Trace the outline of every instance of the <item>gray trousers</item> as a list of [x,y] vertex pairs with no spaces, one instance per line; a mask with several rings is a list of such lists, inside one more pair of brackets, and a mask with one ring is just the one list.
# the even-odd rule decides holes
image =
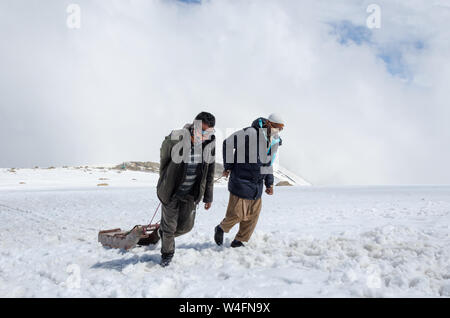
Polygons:
[[175,250],[175,237],[188,233],[193,228],[195,219],[196,211],[193,197],[188,196],[185,201],[176,198],[172,198],[168,205],[162,204],[162,212],[160,228],[161,230],[161,254],[172,254]]

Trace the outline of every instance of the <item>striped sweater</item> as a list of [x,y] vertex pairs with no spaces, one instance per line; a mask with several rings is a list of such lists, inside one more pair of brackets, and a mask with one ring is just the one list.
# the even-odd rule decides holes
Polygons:
[[191,194],[192,190],[197,178],[197,170],[198,166],[201,162],[202,158],[202,152],[194,153],[194,147],[192,147],[190,156],[188,162],[186,162],[186,176],[184,182],[180,186],[176,193],[177,197],[183,197],[187,195]]

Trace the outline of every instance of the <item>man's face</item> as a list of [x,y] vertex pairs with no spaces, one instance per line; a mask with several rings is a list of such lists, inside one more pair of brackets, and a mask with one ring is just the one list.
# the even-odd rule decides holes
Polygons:
[[193,136],[195,144],[196,143],[202,143],[207,140],[210,140],[215,131],[214,128],[208,126],[207,124],[203,123],[202,122],[201,129],[196,128],[199,126],[195,125],[194,127],[194,131]]
[[284,129],[284,125],[282,124],[280,124],[269,122],[270,135],[275,136],[279,135],[282,130]]

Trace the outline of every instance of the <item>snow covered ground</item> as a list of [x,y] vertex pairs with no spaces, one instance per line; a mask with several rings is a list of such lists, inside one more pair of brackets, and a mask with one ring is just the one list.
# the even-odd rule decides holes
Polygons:
[[177,248],[173,264],[164,269],[159,266],[159,247],[140,247],[127,252],[101,247],[97,240],[98,230],[119,227],[126,229],[148,222],[157,204],[154,185],[158,176],[150,173],[99,169],[21,169],[14,172],[0,169],[0,297],[340,297],[450,297],[450,186],[348,187],[276,187],[274,197],[264,196],[262,213],[255,234],[245,248],[231,249],[229,245],[237,228],[227,235],[224,247],[217,247],[213,241],[213,228],[223,218],[229,193],[224,186],[216,186],[214,203],[210,212],[199,207],[194,231],[176,240]]

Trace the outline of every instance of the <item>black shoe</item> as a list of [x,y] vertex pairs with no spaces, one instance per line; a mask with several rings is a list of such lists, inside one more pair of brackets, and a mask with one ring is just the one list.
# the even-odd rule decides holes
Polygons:
[[164,253],[163,255],[162,253],[160,265],[163,267],[167,267],[170,263],[171,262],[174,255],[173,253]]
[[241,242],[237,240],[233,240],[231,244],[232,249],[233,248],[240,247],[244,247],[245,245]]
[[214,239],[217,245],[219,245],[219,246],[223,244],[224,232],[222,228],[221,229],[220,225],[219,225],[215,227],[215,232]]

